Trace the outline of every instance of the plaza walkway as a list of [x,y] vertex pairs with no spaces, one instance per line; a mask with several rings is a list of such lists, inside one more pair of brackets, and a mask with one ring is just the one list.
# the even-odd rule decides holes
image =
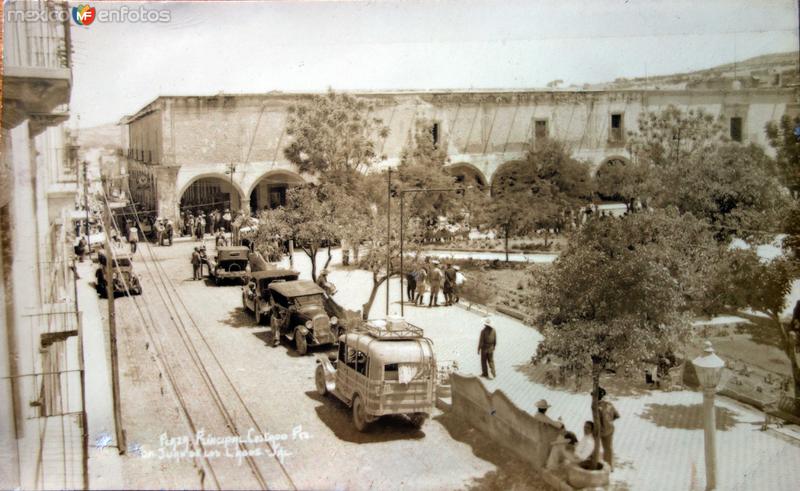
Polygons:
[[[650,490],[700,490],[705,488],[705,477],[701,393],[687,390],[670,391],[622,390],[610,388],[608,397],[623,417],[618,421],[615,439],[616,468],[612,475],[612,486],[617,489]],[[718,490],[795,490],[800,478],[800,428],[788,425],[781,430],[761,431],[762,413],[724,397],[717,397]],[[498,336],[496,359],[498,377],[494,380],[483,380],[489,390],[501,390],[521,408],[533,412],[535,402],[544,397],[552,406],[548,414],[562,419],[568,429],[580,435],[583,421],[591,419],[589,392],[553,389],[533,381],[530,359],[542,337],[537,330],[509,317],[493,313]],[[434,308],[405,306],[405,318],[422,328],[435,344],[438,361],[457,360],[461,373],[480,375],[480,364],[476,349],[483,313],[455,306]],[[372,282],[371,275],[367,271],[333,269],[329,277],[338,289],[335,299],[347,308],[358,310],[368,297]],[[385,316],[385,290],[382,286],[377,293],[370,318]],[[389,313],[399,314],[399,279],[390,283],[391,299]],[[307,258],[301,253],[295,253],[294,267],[307,276],[310,270]],[[340,264],[337,253],[332,264]]]

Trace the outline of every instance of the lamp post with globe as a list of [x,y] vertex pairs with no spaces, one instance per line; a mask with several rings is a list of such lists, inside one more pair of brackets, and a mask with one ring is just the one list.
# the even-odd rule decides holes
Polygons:
[[699,356],[692,361],[701,387],[703,391],[704,435],[706,474],[706,490],[716,489],[716,455],[715,432],[716,428],[714,398],[725,364],[724,361],[716,355],[710,342],[706,341],[704,347],[704,355]]

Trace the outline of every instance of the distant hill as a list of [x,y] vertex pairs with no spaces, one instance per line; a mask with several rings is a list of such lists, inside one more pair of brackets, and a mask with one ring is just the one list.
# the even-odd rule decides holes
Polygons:
[[88,128],[82,128],[77,131],[77,139],[78,143],[83,149],[96,148],[103,148],[114,149],[121,148],[121,128],[115,122]]
[[586,84],[582,88],[595,90],[610,89],[672,89],[676,90],[689,89],[730,89],[736,84],[742,88],[790,87],[800,85],[800,78],[798,74],[798,51],[763,55],[737,62],[691,72],[646,77],[620,78],[611,82],[596,84]]

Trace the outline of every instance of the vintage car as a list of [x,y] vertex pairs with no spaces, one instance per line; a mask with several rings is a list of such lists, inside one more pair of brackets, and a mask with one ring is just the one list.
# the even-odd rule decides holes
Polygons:
[[[131,255],[125,252],[116,252],[113,264],[113,274],[110,280],[112,294],[123,293],[129,292],[130,294],[139,295],[142,293],[142,287],[138,276],[133,273],[133,269]],[[95,275],[96,281],[96,291],[102,297],[107,297],[109,290],[109,280],[106,273],[107,262],[108,260],[104,252],[98,252],[98,258],[99,266],[96,271]]]
[[244,284],[247,275],[248,255],[250,251],[247,247],[239,246],[228,246],[226,247],[219,247],[214,258],[207,258],[206,263],[209,269],[209,275],[213,278],[216,285],[220,285],[222,281],[230,279],[236,279]]
[[290,340],[294,340],[297,353],[304,356],[307,352],[308,347],[335,343],[339,333],[338,318],[327,314],[325,307],[324,291],[312,281],[306,280],[273,282],[268,286],[271,306],[270,317],[270,341],[273,346],[278,345],[282,337]]
[[269,315],[271,310],[269,285],[274,282],[299,280],[299,272],[285,269],[269,269],[259,271],[251,272],[247,279],[247,283],[242,289],[242,301],[245,311],[249,310],[254,312],[256,323],[259,324],[269,320]]
[[318,355],[315,377],[316,388],[320,395],[331,394],[352,408],[353,425],[360,431],[365,431],[369,423],[384,415],[404,413],[415,427],[420,428],[432,412],[435,402],[437,368],[432,341],[424,336],[422,329],[408,323],[401,318],[368,321],[363,328],[346,333],[339,340],[338,355],[334,361],[325,356]]

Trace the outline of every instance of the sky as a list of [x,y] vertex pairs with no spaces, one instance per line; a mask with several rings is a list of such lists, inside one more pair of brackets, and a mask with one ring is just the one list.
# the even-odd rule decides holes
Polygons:
[[798,14],[795,0],[586,0],[492,1],[462,0],[458,1],[194,2],[91,3],[97,10],[146,9],[168,11],[169,22],[156,23],[96,21],[84,27],[73,23],[74,63],[71,108],[73,126],[88,127],[117,121],[124,115],[131,114],[160,95],[199,95],[285,91],[363,90],[514,89],[542,87],[558,78],[566,85],[610,81],[620,77],[650,76],[702,69],[763,54],[798,50]]

